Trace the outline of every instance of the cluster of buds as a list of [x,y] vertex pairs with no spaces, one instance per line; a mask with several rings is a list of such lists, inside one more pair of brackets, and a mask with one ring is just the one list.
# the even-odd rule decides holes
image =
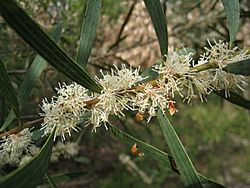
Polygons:
[[221,41],[217,42],[213,45],[209,42],[210,48],[205,48],[205,52],[195,64],[191,53],[182,53],[174,52],[166,56],[162,63],[154,66],[153,70],[157,72],[158,76],[155,80],[144,82],[144,78],[139,75],[139,69],[126,68],[123,64],[121,69],[115,67],[110,74],[101,72],[101,78],[96,77],[97,81],[103,88],[100,94],[94,93],[75,83],[68,85],[64,84],[56,89],[58,96],[52,98],[51,102],[44,98],[41,108],[43,112],[41,116],[45,117],[42,126],[45,135],[52,132],[55,127],[55,136],[61,135],[62,140],[65,140],[65,134],[71,135],[72,130],[78,131],[79,127],[77,125],[80,121],[83,114],[90,113],[90,116],[85,125],[93,125],[93,132],[102,125],[106,126],[107,121],[108,123],[110,115],[124,116],[124,110],[130,110],[138,112],[136,116],[137,120],[143,120],[146,116],[148,121],[155,116],[158,108],[169,111],[172,116],[177,110],[174,104],[176,95],[180,96],[189,103],[194,98],[198,98],[202,101],[213,91],[225,90],[227,95],[229,89],[242,88],[243,80],[242,76],[230,74],[224,71],[224,67],[231,63],[245,59],[250,57],[245,49],[234,48],[230,49],[227,43]]

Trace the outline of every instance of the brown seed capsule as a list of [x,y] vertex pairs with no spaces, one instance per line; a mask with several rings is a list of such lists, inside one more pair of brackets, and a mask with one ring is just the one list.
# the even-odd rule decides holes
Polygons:
[[177,112],[179,111],[175,108],[174,103],[173,101],[170,101],[168,102],[170,115],[173,115]]
[[138,121],[139,122],[144,120],[144,114],[140,112],[137,112],[137,113],[135,117],[136,121]]
[[137,143],[134,143],[132,147],[131,148],[131,152],[135,155],[137,155],[138,152]]
[[138,150],[137,143],[133,144],[133,146],[131,148],[131,152],[135,155],[140,157],[144,156],[144,153]]

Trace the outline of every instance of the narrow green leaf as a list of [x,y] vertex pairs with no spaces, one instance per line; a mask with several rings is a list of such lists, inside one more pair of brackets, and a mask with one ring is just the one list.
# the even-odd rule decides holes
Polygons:
[[171,170],[172,169],[168,154],[160,150],[155,147],[148,144],[126,133],[125,133],[120,130],[109,124],[110,125],[107,125],[109,133],[110,132],[116,137],[123,142],[124,142],[130,145],[131,146],[135,143],[137,143],[138,147],[142,150],[145,155],[146,156],[156,160],[162,164],[165,164],[167,169]]
[[11,109],[7,117],[4,122],[4,123],[1,128],[0,130],[1,132],[5,130],[12,122],[15,118],[16,116],[13,110],[14,109]]
[[77,157],[73,157],[73,160],[76,162],[83,164],[88,164],[92,161],[90,159],[84,156],[79,156]]
[[[137,143],[138,146],[141,151],[145,154],[144,157],[148,157],[157,161],[161,164],[163,165],[170,170],[171,170],[176,173],[179,174],[179,171],[173,167],[173,166],[171,159],[173,158],[163,151],[136,138],[120,130],[114,126],[113,127],[110,123],[106,126],[108,127],[108,131],[112,133],[116,138],[125,143],[131,146],[135,143]],[[208,185],[212,186],[215,188],[222,188],[225,187],[221,185],[214,182],[210,180],[204,176],[200,174],[198,174],[201,180],[202,184],[207,186]]]
[[53,143],[54,133],[49,136],[49,137],[39,153],[28,163],[25,165],[20,167],[14,171],[7,175],[3,177],[0,181],[0,187],[3,188],[27,188],[34,187],[40,183],[42,179],[48,168],[49,163],[52,151]]
[[227,72],[238,75],[250,76],[250,59],[247,59],[233,63],[227,65],[227,66],[223,69]]
[[[41,56],[37,55],[34,60],[25,76],[23,81],[19,89],[18,97],[20,104],[21,105],[25,104],[24,103],[30,95],[34,86],[35,82],[38,80],[42,73],[45,68],[46,68],[47,64],[47,63]],[[54,30],[51,34],[51,37],[57,42],[59,39],[61,34],[62,28],[62,23],[61,23],[57,25]]]
[[69,181],[75,178],[81,177],[81,176],[89,174],[89,172],[87,171],[77,171],[73,172],[63,173],[51,176],[49,177],[54,181],[52,182],[58,183],[64,181]]
[[163,63],[163,61],[162,60],[158,60],[156,63],[144,70],[141,74],[142,77],[144,78],[146,78],[141,81],[140,82],[140,83],[144,83],[155,79],[159,76],[158,72],[154,70],[154,66],[157,65],[159,65]]
[[250,101],[245,99],[241,96],[231,91],[229,91],[229,96],[231,97],[225,97],[225,90],[220,90],[222,91],[213,92],[216,94],[228,101],[236,105],[240,106],[249,110],[250,110]]
[[160,47],[162,57],[163,55],[167,54],[168,50],[168,39],[167,24],[166,17],[164,13],[163,9],[161,5],[160,0],[144,0],[144,2],[146,6],[150,16],[155,29],[155,30],[158,40]]
[[0,59],[0,94],[4,96],[5,98],[9,103],[14,110],[15,113],[18,117],[19,115],[19,105],[16,93],[12,85],[6,70],[2,61]]
[[92,49],[95,41],[97,25],[98,25],[100,14],[101,16],[101,6],[102,0],[88,0],[87,3],[84,17],[82,25],[81,32],[79,48],[77,56],[77,63],[82,66],[85,67],[86,67]]
[[222,0],[222,3],[224,7],[227,19],[227,24],[229,29],[230,41],[230,46],[232,46],[232,44],[234,41],[236,37],[239,25],[240,7],[239,0]]
[[175,51],[179,54],[177,55],[186,55],[190,54],[190,53],[194,56],[196,53],[195,49],[188,47],[187,48],[183,48]]
[[[32,91],[33,87],[35,83],[38,79],[42,73],[45,68],[47,64],[46,62],[41,56],[37,55],[33,61],[28,71],[25,75],[24,79],[21,85],[20,84],[18,95],[19,104],[21,107],[30,95]],[[2,127],[1,126],[1,131],[4,131],[10,124],[15,118],[16,116],[13,110],[11,110],[8,115]],[[58,41],[61,33],[62,28],[62,24],[58,24],[54,30],[51,35],[54,40],[57,41]]]
[[202,188],[202,185],[199,177],[194,168],[190,159],[176,133],[166,116],[163,114],[162,110],[159,109],[157,113],[157,117],[159,121],[161,129],[162,129],[163,133],[176,164],[181,176],[181,178],[185,186],[186,187],[190,187]]
[[45,176],[47,180],[47,182],[49,182],[50,187],[53,188],[57,188],[57,187],[53,179],[52,180],[52,176],[51,178],[46,172],[45,175]]
[[32,47],[37,51],[40,56],[41,56],[49,63],[74,81],[91,90],[96,92],[100,92],[102,88],[99,84],[98,85],[92,77],[84,70],[71,58],[42,30],[37,23],[36,23],[12,0],[0,0],[0,12],[2,16],[6,21],[15,31],[18,35]]

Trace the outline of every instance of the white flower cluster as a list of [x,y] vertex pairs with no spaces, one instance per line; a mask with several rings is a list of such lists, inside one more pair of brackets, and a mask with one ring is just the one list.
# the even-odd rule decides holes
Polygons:
[[[171,98],[175,98],[175,93],[177,93],[186,100],[190,102],[192,98],[200,98],[202,102],[206,97],[209,94],[213,91],[225,90],[226,97],[229,93],[229,89],[234,89],[238,88],[243,90],[242,85],[244,85],[243,76],[239,75],[235,75],[224,71],[223,68],[227,65],[234,62],[250,58],[250,56],[245,49],[241,50],[237,47],[230,49],[228,43],[224,43],[222,40],[218,42],[214,41],[215,44],[213,45],[208,41],[210,48],[205,48],[206,52],[202,55],[197,64],[194,64],[191,53],[185,55],[180,53],[180,55],[176,52],[169,54],[163,64],[155,66],[155,70],[160,74],[158,81],[157,86],[162,89],[162,93],[167,93]],[[214,68],[204,70],[199,72],[195,71],[195,67],[196,68],[203,65],[210,65]]]
[[22,166],[26,164],[31,160],[32,160],[32,159],[40,150],[40,148],[35,146],[36,145],[31,145],[29,148],[29,152],[22,156],[21,160],[20,161],[19,166]]
[[52,162],[56,162],[58,161],[60,157],[66,158],[67,159],[74,156],[78,154],[79,150],[80,149],[78,144],[74,142],[68,142],[64,143],[60,142],[56,142],[58,143],[53,148],[52,152],[51,159]]
[[[96,128],[107,122],[110,115],[124,115],[122,111],[129,108],[130,96],[127,92],[134,92],[131,89],[134,84],[142,80],[142,78],[139,74],[139,69],[132,70],[132,68],[128,69],[123,65],[120,70],[115,66],[115,70],[111,70],[111,75],[102,73],[102,78],[96,78],[98,82],[102,85],[103,89],[100,94],[94,94],[81,86],[75,83],[68,85],[65,84],[57,89],[58,96],[52,98],[51,103],[49,103],[47,99],[44,99],[41,108],[43,113],[39,114],[44,117],[44,121],[42,125],[42,129],[44,129],[44,135],[51,133],[55,127],[55,136],[61,135],[62,140],[65,140],[65,134],[71,135],[70,131],[73,130],[78,131],[77,122],[78,124],[80,120],[80,116],[87,112],[91,112],[91,116],[88,121],[87,125],[92,124],[93,126],[93,131],[96,131]],[[90,104],[95,100],[94,104]]]
[[165,57],[166,59],[163,64],[157,65],[155,67],[155,71],[157,71],[160,76],[157,82],[157,86],[160,88],[162,93],[167,93],[168,97],[174,98],[176,92],[182,97],[189,102],[194,97],[198,97],[202,100],[207,93],[210,87],[209,83],[202,77],[197,76],[197,75],[192,69],[191,65],[193,64],[192,53],[180,54],[178,52],[174,52]]
[[151,84],[146,84],[144,87],[143,92],[137,92],[135,96],[131,101],[134,108],[132,109],[138,110],[138,114],[141,114],[143,117],[146,112],[149,116],[147,121],[149,122],[152,117],[156,116],[156,114],[158,107],[162,109],[164,111],[171,106],[168,105],[173,103],[172,102],[168,96],[162,92],[162,89],[158,87],[155,87]]
[[95,132],[97,127],[101,126],[101,122],[102,123],[108,122],[108,117],[111,115],[124,116],[123,111],[125,108],[126,110],[131,109],[129,104],[131,96],[130,92],[134,92],[130,88],[138,82],[142,80],[142,78],[139,74],[139,69],[132,70],[132,68],[128,69],[123,64],[120,70],[115,66],[115,70],[111,70],[111,74],[104,74],[101,70],[102,75],[102,79],[96,78],[98,82],[102,85],[103,89],[100,95],[98,95],[99,102],[94,106],[92,110],[92,114],[90,119],[90,123],[94,125],[93,129]]
[[249,54],[248,50],[244,49],[240,49],[239,47],[235,47],[231,49],[228,43],[221,40],[218,41],[214,40],[213,39],[214,44],[210,44],[212,43],[208,40],[209,48],[205,47],[205,52],[201,57],[198,62],[198,65],[208,63],[213,63],[217,64],[220,68],[224,68],[226,65],[234,62],[243,60],[249,58]]
[[[124,64],[121,69],[115,68],[110,74],[106,74],[101,71],[102,77],[96,79],[103,88],[100,94],[90,92],[90,91],[75,83],[68,85],[64,85],[57,88],[58,97],[53,97],[50,104],[47,99],[43,100],[42,108],[43,112],[41,114],[44,118],[43,129],[45,134],[51,133],[54,128],[56,129],[56,136],[60,135],[64,141],[66,132],[69,136],[72,130],[78,131],[77,123],[78,124],[81,116],[87,112],[91,114],[86,125],[93,125],[93,131],[96,131],[97,128],[109,121],[109,115],[124,116],[123,110],[130,110],[138,112],[136,116],[137,120],[143,120],[145,114],[148,118],[148,121],[155,116],[158,108],[160,108],[164,111],[168,110],[172,116],[177,111],[174,105],[175,103],[174,99],[176,94],[180,96],[185,100],[190,102],[192,98],[199,98],[202,102],[210,92],[225,89],[227,92],[229,89],[240,88],[243,82],[242,76],[235,75],[225,72],[223,69],[227,64],[242,60],[250,57],[246,50],[237,48],[230,49],[227,43],[221,41],[215,42],[215,46],[209,42],[210,48],[205,48],[206,52],[202,55],[197,64],[195,64],[191,53],[182,53],[174,52],[166,56],[162,64],[154,66],[154,69],[159,75],[157,79],[146,83],[137,84],[145,78],[140,77],[138,69],[126,68]],[[199,67],[206,65],[213,65],[204,69],[197,71]]]
[[16,134],[12,134],[6,137],[4,137],[0,146],[0,166],[4,166],[6,164],[14,165],[18,165],[20,162],[21,158],[24,153],[28,153],[32,147],[32,134],[28,128],[24,129],[20,132]]
[[244,77],[240,75],[236,75],[226,72],[223,70],[227,65],[235,62],[244,60],[250,58],[249,52],[245,49],[241,49],[237,47],[230,49],[229,44],[224,42],[220,39],[218,42],[214,40],[214,44],[213,46],[209,40],[208,39],[208,43],[210,47],[211,48],[205,48],[205,52],[201,57],[198,62],[197,66],[207,64],[217,65],[217,68],[205,70],[197,74],[203,76],[204,79],[208,81],[213,90],[225,90],[225,96],[228,97],[229,93],[229,89],[231,89],[235,90],[238,88],[243,91],[244,89],[241,87],[247,84],[244,81]]
[[42,129],[44,129],[44,135],[51,133],[55,127],[56,128],[55,132],[55,136],[61,135],[63,141],[65,138],[65,133],[71,134],[71,130],[78,131],[77,123],[78,123],[82,114],[86,112],[85,105],[86,105],[85,101],[90,99],[91,96],[88,95],[88,90],[81,86],[75,83],[73,83],[70,85],[63,84],[63,86],[59,85],[59,88],[56,88],[58,96],[57,97],[53,97],[50,104],[46,98],[43,101],[41,108],[44,113],[39,114],[44,117],[44,121],[42,125]]

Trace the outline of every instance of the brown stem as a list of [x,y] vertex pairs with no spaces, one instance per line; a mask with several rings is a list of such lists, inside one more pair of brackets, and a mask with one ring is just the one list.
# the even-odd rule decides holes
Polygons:
[[33,126],[35,125],[33,124],[40,123],[43,121],[43,118],[39,118],[41,119],[37,119],[33,121],[28,122],[20,126],[14,128],[6,132],[4,132],[0,134],[0,138],[4,138],[2,137],[10,135],[12,134],[15,134],[26,128],[31,128]]
[[195,67],[192,68],[192,71],[196,72],[200,72],[208,69],[218,68],[218,65],[214,63],[204,63],[206,64],[199,65]]

